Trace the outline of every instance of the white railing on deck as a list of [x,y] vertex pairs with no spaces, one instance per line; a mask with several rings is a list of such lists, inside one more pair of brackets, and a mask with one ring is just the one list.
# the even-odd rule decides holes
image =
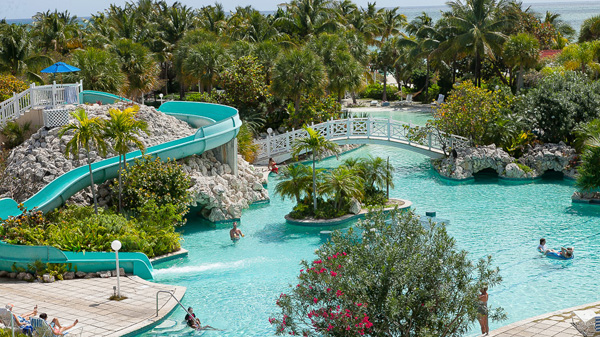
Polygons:
[[[13,94],[13,97],[0,103],[0,128],[9,121],[16,119],[27,111],[33,108],[54,108],[58,105],[70,103],[75,104],[79,104],[79,95],[82,90],[82,82],[71,84],[57,84],[55,81],[52,85],[37,86],[33,84],[26,90],[17,94]],[[69,90],[71,94],[66,94]]]
[[[451,148],[455,149],[469,146],[469,140],[463,137],[445,134],[433,128],[427,128],[391,119],[371,117],[367,118],[352,118],[337,120],[330,120],[310,127],[329,140],[335,141],[355,139],[371,139],[396,143],[417,147],[422,150],[445,154]],[[274,136],[270,134],[266,138],[256,141],[259,147],[257,160],[263,160],[272,156],[291,152],[294,140],[308,136],[306,130],[301,129]]]

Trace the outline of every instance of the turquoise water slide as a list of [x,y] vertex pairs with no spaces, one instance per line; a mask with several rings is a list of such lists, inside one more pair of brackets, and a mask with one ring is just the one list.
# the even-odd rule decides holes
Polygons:
[[[168,158],[175,159],[184,158],[194,154],[199,154],[218,147],[229,142],[237,136],[241,122],[237,109],[223,105],[193,102],[165,102],[158,110],[179,119],[199,128],[194,135],[186,137],[147,148],[146,154],[159,157],[164,160]],[[23,203],[28,210],[36,207],[46,213],[61,205],[74,194],[90,185],[89,170],[88,166],[84,165],[65,173],[54,180],[37,193]],[[119,160],[116,156],[92,164],[94,183],[100,183],[117,177]],[[84,260],[107,260],[114,261],[114,253],[80,253],[62,252],[67,261],[62,263],[72,263],[84,267]],[[17,216],[22,213],[18,206],[17,202],[11,199],[0,199],[0,219],[6,219],[10,216]],[[98,92],[90,92],[88,98],[84,90],[80,102],[101,102],[112,103],[120,98],[114,95]],[[31,246],[14,246],[3,243],[0,247],[0,270],[4,266],[2,262],[18,262],[22,264],[25,261],[16,261],[13,254],[9,254],[8,250],[17,248],[23,252]],[[145,260],[136,255],[131,257],[133,265],[140,263],[147,265],[148,269],[153,270],[145,254]],[[131,162],[142,155],[140,151],[132,151],[127,156],[127,161]],[[48,260],[51,246],[41,256],[41,261]],[[28,256],[27,260],[31,262],[37,259],[32,256],[20,254],[15,256]],[[127,263],[127,257],[120,254],[120,260]],[[63,257],[56,253],[57,259],[62,261]],[[134,273],[135,265],[129,270],[125,270]],[[110,257],[101,257],[103,254],[110,254]],[[125,254],[140,254],[138,253],[121,253]]]

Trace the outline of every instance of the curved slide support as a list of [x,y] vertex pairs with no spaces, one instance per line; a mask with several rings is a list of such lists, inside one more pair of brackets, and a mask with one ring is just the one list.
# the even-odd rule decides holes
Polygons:
[[[227,143],[236,137],[242,124],[237,109],[223,105],[192,102],[166,102],[158,110],[182,120],[187,121],[192,125],[200,128],[193,135],[147,148],[146,154],[156,156],[164,160],[169,158],[178,159],[205,152]],[[89,169],[87,165],[74,169],[60,176],[23,203],[28,210],[36,207],[46,213],[61,205],[74,194],[90,185]],[[118,157],[115,156],[92,164],[94,183],[101,183],[109,179],[117,178],[118,172]],[[73,263],[84,268],[86,261],[114,261],[114,255],[110,253],[77,253],[63,252],[67,260],[59,263]],[[0,219],[6,219],[10,216],[17,216],[22,213],[15,201],[11,199],[0,199]],[[128,153],[126,162],[131,162],[142,155],[139,150]],[[45,250],[40,258],[29,257],[29,262],[39,259],[46,260],[48,255]],[[0,270],[5,256],[0,250]],[[127,272],[135,272],[135,262],[130,269],[126,268]],[[92,99],[98,98],[98,92],[93,92]],[[86,92],[84,92],[82,102],[86,101]],[[132,257],[132,260],[144,260],[138,257]],[[144,278],[145,272],[136,273]],[[19,246],[29,250],[32,246]],[[100,93],[112,97],[119,97],[110,94]],[[147,265],[151,272],[152,268],[148,261]],[[99,254],[107,254],[102,259]],[[20,256],[30,256],[26,254]]]

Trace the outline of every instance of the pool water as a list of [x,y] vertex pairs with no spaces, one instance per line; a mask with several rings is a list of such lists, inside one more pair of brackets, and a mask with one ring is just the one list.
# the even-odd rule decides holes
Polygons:
[[[480,174],[475,180],[464,183],[453,183],[441,179],[430,166],[429,157],[393,147],[367,145],[342,156],[340,160],[351,157],[378,156],[389,159],[395,170],[395,188],[389,192],[392,197],[413,201],[413,209],[419,214],[434,210],[438,217],[450,220],[447,230],[456,239],[458,248],[469,251],[473,260],[492,254],[494,265],[500,267],[503,283],[489,291],[491,306],[501,306],[507,311],[508,321],[490,324],[492,329],[536,315],[598,300],[600,249],[600,206],[572,204],[570,198],[575,189],[572,182],[551,175],[529,184],[516,184],[500,180],[493,175]],[[160,264],[154,272],[156,282],[180,285],[188,288],[183,300],[184,306],[192,306],[203,324],[226,330],[222,332],[206,332],[204,336],[273,336],[273,330],[266,319],[278,312],[274,300],[294,283],[300,269],[299,260],[313,258],[315,249],[322,243],[318,229],[298,227],[286,224],[283,218],[293,207],[293,203],[273,194],[276,178],[269,179],[270,204],[254,206],[243,212],[240,227],[246,237],[234,244],[229,238],[230,224],[213,225],[192,217],[182,231],[184,239],[182,246],[189,250],[189,257]],[[569,245],[575,246],[575,259],[568,261],[561,261],[545,258],[535,251],[540,237],[546,237],[549,249]],[[335,167],[340,164],[334,157],[318,163],[322,167]],[[183,320],[184,313],[178,309],[170,317],[177,321]]]

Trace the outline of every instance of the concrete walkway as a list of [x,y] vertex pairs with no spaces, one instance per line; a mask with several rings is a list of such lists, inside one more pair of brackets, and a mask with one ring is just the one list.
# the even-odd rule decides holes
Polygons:
[[[546,337],[575,337],[583,336],[571,323],[572,312],[575,310],[593,310],[597,313],[600,313],[600,302],[595,302],[580,306],[564,309],[534,317],[510,324],[501,328],[491,331],[489,336],[502,337],[531,337],[535,336]],[[596,334],[587,336],[600,336],[600,332]]]
[[170,295],[162,293],[158,296],[159,312],[158,318],[156,314],[156,295],[159,290],[172,291],[177,299],[181,300],[186,291],[184,287],[152,283],[135,276],[121,277],[121,294],[129,298],[121,301],[111,301],[107,299],[113,294],[113,287],[117,283],[116,278],[105,278],[79,279],[49,283],[31,283],[5,278],[0,278],[0,303],[2,307],[8,303],[15,304],[14,311],[18,314],[30,313],[34,306],[38,304],[38,313],[47,312],[49,319],[57,317],[63,326],[72,324],[77,318],[79,322],[74,329],[83,328],[83,336],[121,336],[135,331],[151,324],[169,314],[177,303]]

